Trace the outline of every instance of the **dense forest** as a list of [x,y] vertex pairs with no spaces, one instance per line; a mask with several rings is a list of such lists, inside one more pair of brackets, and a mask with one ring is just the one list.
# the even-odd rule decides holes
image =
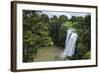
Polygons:
[[91,53],[90,55],[91,49],[91,44],[90,46],[91,38],[91,16],[89,14],[83,17],[84,16],[72,16],[69,20],[68,17],[64,15],[60,15],[59,17],[55,15],[54,15],[51,17],[50,17],[46,14],[42,13],[42,11],[25,10],[23,10],[23,62],[32,62],[34,61],[34,57],[35,57],[37,53],[37,49],[43,47],[48,47],[53,46],[62,47],[63,50],[65,46],[65,42],[66,32],[68,28],[74,28],[76,31],[78,35],[78,37],[75,49],[76,49],[75,51],[75,55],[72,55],[74,56],[68,59],[72,60],[89,59],[91,58]]

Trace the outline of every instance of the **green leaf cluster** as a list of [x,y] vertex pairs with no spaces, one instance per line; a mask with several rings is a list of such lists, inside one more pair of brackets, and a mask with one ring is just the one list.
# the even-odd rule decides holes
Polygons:
[[72,57],[68,59],[72,59],[75,60],[84,59],[90,59],[91,57],[91,52],[90,54],[91,50],[91,16],[89,15],[82,17],[83,16],[76,17],[78,16],[72,16],[69,20],[67,16],[63,15],[59,16],[59,17],[55,15],[54,16],[50,18],[48,15],[41,13],[41,11],[25,10],[23,10],[23,62],[33,62],[35,57],[37,53],[37,49],[43,47],[56,46],[64,48],[65,46],[65,41],[67,34],[66,36],[66,31],[70,28],[74,28],[76,31],[78,35],[78,37],[76,45],[75,55]]

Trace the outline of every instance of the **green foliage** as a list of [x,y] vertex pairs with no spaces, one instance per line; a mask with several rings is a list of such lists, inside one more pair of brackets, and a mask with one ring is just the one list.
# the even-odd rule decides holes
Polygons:
[[82,59],[90,59],[91,55],[90,53],[91,49],[90,45],[91,46],[90,44],[91,40],[91,33],[90,35],[91,31],[91,28],[90,30],[91,25],[90,21],[91,22],[90,18],[91,20],[91,16],[89,15],[88,15],[84,17],[78,17],[72,16],[72,18],[68,21],[64,22],[62,26],[63,26],[63,30],[65,34],[66,32],[66,30],[70,28],[74,28],[76,31],[78,35],[78,37],[76,45],[76,50],[75,55],[71,57],[68,57],[65,59],[76,60],[79,59],[77,60]]
[[[50,36],[51,36],[54,43],[54,45],[61,47],[64,47],[65,36],[65,32],[66,28],[64,26],[63,28],[63,23],[67,21],[68,21],[68,20],[67,16],[63,15],[61,15],[58,19],[57,16],[53,16],[50,20],[49,30],[50,34]],[[62,43],[61,44],[61,42],[62,42]]]
[[[91,40],[91,36],[90,32],[91,34],[90,30],[91,32],[90,26],[91,28],[91,22],[90,24],[91,20],[91,16],[90,15],[83,17],[76,17],[75,21],[73,20],[75,24],[73,26],[78,34],[77,45],[76,44],[77,52],[77,56],[76,54],[75,59],[87,59],[87,58],[83,56],[87,54],[88,51],[89,53],[91,50],[91,46],[90,48],[91,44],[90,46],[91,42],[90,44]],[[91,56],[90,54],[89,56]]]
[[23,15],[23,21],[24,19],[23,24],[23,51],[24,49],[23,54],[24,54],[23,57],[23,62],[32,62],[36,54],[37,50],[37,48],[45,46],[49,46],[53,45],[53,43],[51,37],[49,36],[48,25],[48,20],[49,20],[48,16],[44,14],[40,15],[39,16],[40,11],[39,13],[34,11],[25,10],[22,12],[26,15]]
[[62,24],[68,20],[68,17],[64,15],[61,15],[58,20],[59,20],[59,24]]
[[91,58],[90,53],[90,51],[86,53],[83,57],[83,59],[90,59]]
[[77,25],[77,22],[65,21],[67,22],[63,23],[63,27],[67,28],[65,29],[74,28],[75,25]]
[[70,20],[68,21],[75,22],[77,21],[77,17],[76,16],[72,16]]
[[23,10],[23,62],[30,62],[34,61],[34,57],[35,57],[37,53],[37,49],[42,47],[55,46],[61,47],[64,48],[65,46],[66,31],[70,28],[74,28],[76,31],[78,35],[78,37],[76,45],[76,51],[74,56],[70,58],[70,57],[66,59],[73,59],[71,60],[82,59],[89,59],[91,56],[90,52],[91,50],[90,44],[91,40],[91,33],[90,35],[91,29],[90,30],[91,24],[91,20],[90,22],[91,17],[92,16],[88,15],[84,17],[78,16],[80,17],[72,16],[69,20],[67,16],[63,15],[62,15],[58,17],[55,15],[51,18],[47,17],[49,16],[45,14],[41,14],[41,12],[39,11],[27,10]]

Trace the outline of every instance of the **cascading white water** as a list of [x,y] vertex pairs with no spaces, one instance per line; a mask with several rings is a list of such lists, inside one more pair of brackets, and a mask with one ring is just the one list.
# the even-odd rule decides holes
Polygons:
[[67,57],[72,57],[73,56],[75,51],[75,47],[78,35],[77,34],[75,31],[75,29],[70,29],[65,33],[67,34],[65,44],[65,48],[61,55],[62,60],[63,59]]

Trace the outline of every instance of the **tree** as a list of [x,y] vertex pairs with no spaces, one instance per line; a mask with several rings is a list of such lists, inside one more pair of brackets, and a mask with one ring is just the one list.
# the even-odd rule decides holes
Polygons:
[[51,37],[49,35],[48,25],[49,23],[49,17],[48,16],[44,14],[40,14],[40,12],[27,10],[24,10],[23,13],[23,51],[24,49],[23,54],[23,62],[32,62],[33,61],[35,56],[37,52],[37,49],[40,47],[46,46],[50,46],[54,44],[53,43]]
[[[77,56],[73,58],[76,59],[88,59],[85,57],[84,57],[87,53],[88,52],[90,52],[91,48],[90,50],[91,46],[90,48],[91,36],[90,30],[91,32],[90,26],[91,28],[91,22],[90,24],[91,20],[91,16],[89,15],[88,15],[84,17],[79,16],[81,17],[73,17],[70,19],[75,19],[71,21],[75,23],[76,22],[75,26],[74,24],[73,26],[78,34],[77,45],[76,44],[77,52]],[[87,54],[89,55],[87,56],[90,56],[90,53]],[[91,57],[89,57],[87,57],[89,58]]]
[[[54,45],[62,47],[64,47],[64,35],[65,35],[63,31],[63,23],[67,21],[68,21],[68,17],[64,15],[60,15],[62,16],[59,16],[59,19],[57,16],[53,16],[50,20],[50,27],[49,25],[50,29],[50,32],[52,39],[54,43]],[[62,43],[61,44],[61,42],[62,42]]]
[[68,22],[67,20],[63,25],[64,29],[65,27],[65,31],[64,31],[65,33],[67,29],[70,28],[74,28],[76,31],[78,35],[76,46],[75,49],[76,47],[75,53],[76,54],[72,57],[68,59],[76,59],[74,60],[79,59],[88,59],[92,56],[90,55],[91,47],[90,48],[91,44],[90,46],[91,38],[91,32],[90,34],[91,28],[90,30],[91,26],[91,17],[92,16],[88,15],[83,17],[82,16],[76,17],[77,16],[72,16],[71,20],[70,18]]
[[59,18],[59,24],[63,24],[64,22],[68,21],[68,17],[64,15],[61,15]]
[[76,16],[72,16],[70,19],[71,22],[76,22],[77,21],[77,17]]
[[91,57],[90,52],[91,48],[90,44],[91,40],[91,33],[90,35],[91,29],[91,16],[89,15],[82,17],[84,16],[78,16],[80,17],[74,16],[72,16],[71,19],[68,19],[68,17],[64,15],[59,16],[55,15],[51,18],[47,17],[49,16],[40,12],[42,11],[25,10],[23,10],[23,62],[31,62],[33,61],[35,56],[36,56],[37,51],[38,47],[40,49],[42,47],[54,46],[63,47],[64,49],[65,44],[66,32],[68,29],[69,28],[74,28],[76,31],[78,35],[77,43],[76,45],[77,53],[71,58],[69,59],[87,59]]

